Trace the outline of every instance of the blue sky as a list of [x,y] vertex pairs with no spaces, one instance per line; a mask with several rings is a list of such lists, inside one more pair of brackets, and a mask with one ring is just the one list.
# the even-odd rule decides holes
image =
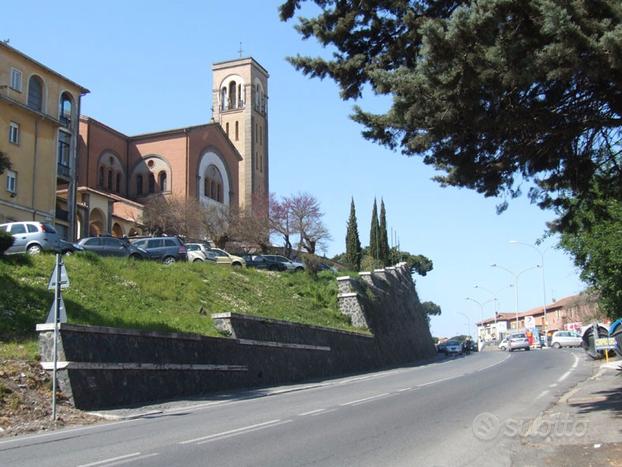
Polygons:
[[[224,2],[209,0],[88,2],[69,0],[60,3],[41,1],[23,2],[12,14],[14,21],[3,23],[0,39],[11,39],[9,44],[91,90],[83,99],[82,112],[130,135],[208,122],[211,116],[211,64],[237,57],[241,42],[244,56],[251,55],[270,72],[269,93],[270,189],[279,196],[305,191],[319,198],[333,239],[326,253],[330,256],[343,251],[351,196],[355,199],[362,244],[368,243],[371,210],[374,197],[385,199],[388,225],[398,233],[401,249],[432,258],[435,269],[425,277],[416,277],[420,300],[438,303],[444,314],[432,321],[432,334],[446,336],[466,332],[468,315],[472,324],[481,317],[480,306],[464,299],[468,296],[483,303],[493,297],[474,285],[498,291],[499,311],[514,311],[514,290],[506,287],[514,281],[510,274],[489,266],[494,262],[517,273],[541,262],[538,253],[525,246],[508,244],[511,239],[532,244],[545,233],[545,223],[554,216],[532,205],[525,198],[513,200],[506,212],[498,216],[494,208],[501,200],[489,199],[466,189],[442,188],[430,179],[435,173],[417,158],[408,158],[362,139],[360,127],[348,118],[354,102],[341,102],[334,82],[308,79],[286,62],[285,56],[328,53],[311,40],[304,42],[289,23],[279,22],[275,0]],[[547,302],[580,292],[584,287],[570,258],[555,247],[556,238],[544,241]],[[527,271],[519,278],[519,310],[541,306],[543,298],[540,270]],[[357,103],[367,110],[383,110],[388,100],[367,95]],[[485,304],[485,315],[492,315],[493,303]]]

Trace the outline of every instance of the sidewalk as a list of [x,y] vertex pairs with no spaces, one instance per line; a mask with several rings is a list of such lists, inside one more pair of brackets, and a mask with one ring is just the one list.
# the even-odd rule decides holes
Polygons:
[[512,458],[512,464],[520,466],[571,466],[622,466],[622,359],[610,359],[609,363],[594,362],[596,374],[567,393],[554,405],[531,423],[530,430],[534,436],[529,436]]

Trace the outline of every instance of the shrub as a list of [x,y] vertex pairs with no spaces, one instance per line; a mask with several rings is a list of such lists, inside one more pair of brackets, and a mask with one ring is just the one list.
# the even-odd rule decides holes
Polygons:
[[315,278],[320,270],[320,260],[316,256],[312,255],[305,255],[303,259],[307,273]]
[[14,237],[10,234],[7,232],[0,230],[0,254],[2,254],[9,248],[13,245],[14,241]]

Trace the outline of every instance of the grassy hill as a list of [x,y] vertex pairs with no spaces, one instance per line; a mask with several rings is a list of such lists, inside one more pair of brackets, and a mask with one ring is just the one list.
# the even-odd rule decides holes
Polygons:
[[[63,257],[71,284],[63,293],[69,323],[75,323],[174,332],[188,332],[214,336],[218,334],[209,315],[213,313],[232,311],[310,324],[353,330],[348,321],[337,309],[337,289],[334,273],[322,272],[315,279],[304,273],[278,273],[245,269],[235,270],[228,266],[203,263],[179,263],[169,266],[149,261],[130,261],[123,259],[99,257],[88,253]],[[35,325],[45,321],[53,300],[53,291],[46,290],[54,263],[54,255],[41,254],[36,256],[17,255],[0,258],[0,358],[31,357],[36,354]]]

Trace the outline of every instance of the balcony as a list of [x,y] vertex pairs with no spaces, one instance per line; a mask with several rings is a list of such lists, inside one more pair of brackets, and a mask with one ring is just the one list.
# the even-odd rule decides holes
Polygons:
[[61,178],[70,179],[70,168],[69,166],[62,163],[58,163],[57,166],[57,177]]

